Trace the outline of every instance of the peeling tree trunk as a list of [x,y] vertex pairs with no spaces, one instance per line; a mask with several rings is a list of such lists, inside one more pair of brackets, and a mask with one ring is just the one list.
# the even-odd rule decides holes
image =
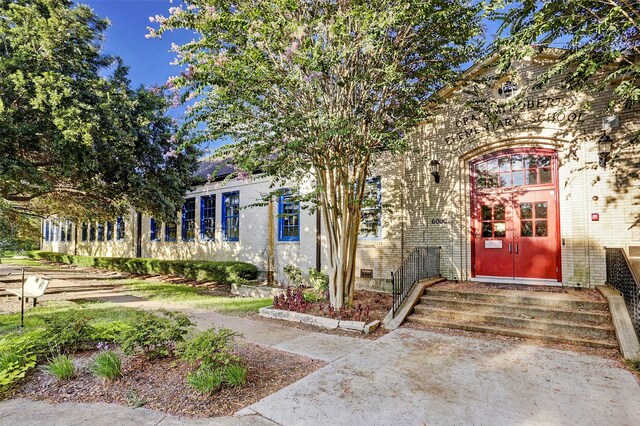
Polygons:
[[[354,167],[352,171],[344,173],[328,168],[323,168],[324,172],[318,174],[318,179],[324,190],[319,208],[321,209],[327,235],[330,303],[336,310],[345,305],[349,307],[353,306],[353,295],[355,288],[355,277],[357,248],[360,223],[360,205],[363,198],[368,165],[368,158],[364,162]],[[347,176],[346,183],[336,176]]]

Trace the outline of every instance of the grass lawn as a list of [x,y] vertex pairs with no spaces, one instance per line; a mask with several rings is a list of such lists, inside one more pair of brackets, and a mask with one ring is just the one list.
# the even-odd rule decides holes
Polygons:
[[14,259],[13,256],[15,254],[5,252],[0,258],[0,264],[16,266],[32,267],[36,267],[42,269],[50,269],[54,266],[47,265],[35,260],[31,259]]
[[181,284],[177,284],[147,281],[143,280],[129,279],[131,280],[113,280],[113,284],[122,286],[122,290],[131,295],[141,297],[150,300],[169,302],[196,308],[209,309],[224,313],[232,313],[257,312],[259,308],[272,305],[273,301],[271,298],[249,298],[222,296],[208,294],[202,289]]
[[[57,302],[47,306],[40,306],[27,310],[24,315],[25,323],[25,332],[36,328],[43,327],[48,322],[55,319],[59,320],[67,318],[71,319],[76,317],[80,314],[84,314],[91,319],[90,324],[99,327],[104,327],[109,326],[114,323],[119,324],[135,324],[137,309],[121,307],[111,303],[90,302],[92,303]],[[20,313],[13,314],[4,314],[0,315],[0,335],[20,329]]]

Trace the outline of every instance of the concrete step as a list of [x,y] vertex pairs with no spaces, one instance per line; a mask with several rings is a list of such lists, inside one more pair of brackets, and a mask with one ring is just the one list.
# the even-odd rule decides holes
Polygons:
[[472,301],[468,300],[443,297],[430,296],[426,297],[422,296],[419,306],[464,311],[470,311],[478,313],[511,316],[533,319],[549,319],[568,322],[575,322],[585,324],[596,324],[611,325],[611,318],[608,311],[588,311],[572,309],[567,310],[550,307],[531,306],[509,303],[495,304],[497,303],[476,300]]
[[615,339],[615,332],[611,324],[607,325],[599,325],[562,321],[554,319],[535,319],[514,315],[509,316],[483,313],[473,310],[456,310],[442,309],[421,305],[417,305],[414,309],[416,314],[446,321],[450,320],[481,325],[486,325],[521,329],[579,339],[593,339],[600,340]]
[[432,327],[447,328],[467,331],[487,333],[505,336],[523,338],[543,340],[556,343],[568,344],[598,348],[617,349],[619,344],[614,340],[608,340],[590,339],[570,337],[536,330],[503,327],[492,325],[477,324],[451,320],[443,320],[416,314],[407,317],[407,322]]
[[580,300],[562,293],[555,293],[523,291],[506,290],[489,293],[475,292],[470,292],[432,288],[427,288],[423,297],[435,297],[473,301],[489,302],[499,304],[518,304],[537,307],[543,307],[567,310],[577,309],[591,311],[608,311],[608,306],[606,302],[601,302],[584,300]]

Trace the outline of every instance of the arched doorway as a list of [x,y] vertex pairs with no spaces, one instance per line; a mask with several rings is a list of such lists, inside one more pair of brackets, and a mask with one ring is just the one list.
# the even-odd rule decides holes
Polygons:
[[472,267],[472,276],[479,279],[501,282],[528,283],[561,281],[557,154],[553,150],[537,148],[519,148],[495,152],[471,161]]

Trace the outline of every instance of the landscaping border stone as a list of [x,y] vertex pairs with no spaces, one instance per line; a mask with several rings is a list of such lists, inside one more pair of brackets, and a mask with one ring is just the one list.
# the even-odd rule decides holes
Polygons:
[[374,321],[368,324],[361,321],[356,321],[340,320],[296,312],[277,309],[271,307],[264,307],[259,309],[259,315],[264,317],[302,323],[330,329],[334,329],[339,328],[344,330],[368,333],[373,332],[379,326],[380,321]]
[[286,288],[265,286],[243,285],[245,284],[240,285],[232,282],[231,287],[231,292],[232,294],[244,297],[267,298],[278,296],[282,294],[286,293]]

